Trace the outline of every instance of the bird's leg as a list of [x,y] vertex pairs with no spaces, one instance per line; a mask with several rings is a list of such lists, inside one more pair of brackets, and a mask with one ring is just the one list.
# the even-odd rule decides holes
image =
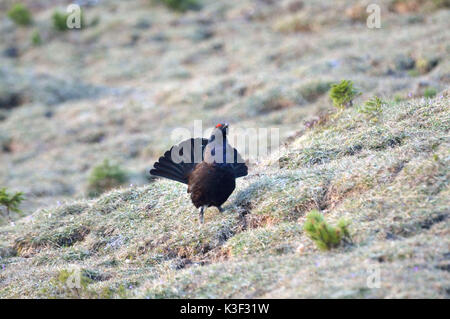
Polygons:
[[219,212],[223,213],[224,211],[224,209],[220,206],[218,207],[217,207],[219,211]]
[[201,206],[200,209],[199,216],[199,220],[200,224],[203,224],[204,222],[204,210],[205,206]]

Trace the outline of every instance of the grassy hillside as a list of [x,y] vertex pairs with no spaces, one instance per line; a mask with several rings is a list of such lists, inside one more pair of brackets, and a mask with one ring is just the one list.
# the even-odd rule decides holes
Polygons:
[[[0,274],[0,297],[313,297],[448,297],[450,281],[448,248],[450,243],[449,228],[449,146],[448,132],[450,123],[449,96],[435,98],[386,103],[377,115],[377,121],[369,121],[356,109],[348,109],[293,140],[280,154],[253,168],[249,176],[241,180],[222,214],[212,207],[206,211],[204,226],[198,226],[197,213],[191,204],[184,185],[164,180],[142,187],[126,188],[111,192],[95,200],[76,202],[53,208],[39,210],[27,218],[19,220],[15,226],[5,226],[0,229],[0,242],[2,270]],[[311,209],[319,209],[331,224],[343,217],[350,221],[351,242],[328,252],[320,252],[303,231],[305,216]],[[84,287],[78,290],[69,289],[64,285],[74,266],[81,270]],[[368,272],[374,265],[380,269],[380,288],[369,289],[367,285]],[[271,165],[280,160],[281,169]]]

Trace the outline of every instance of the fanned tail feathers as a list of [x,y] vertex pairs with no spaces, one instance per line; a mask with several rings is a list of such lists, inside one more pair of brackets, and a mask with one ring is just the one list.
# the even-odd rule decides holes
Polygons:
[[[199,152],[201,162],[202,158],[201,155],[203,150],[208,141],[207,139],[189,139],[173,147],[168,151],[165,152],[164,156],[160,157],[158,161],[154,164],[154,168],[150,172],[151,175],[163,177],[183,183],[187,184],[189,175],[196,165],[194,156],[194,152]],[[179,155],[181,160],[179,163],[175,163],[172,159],[172,151]],[[183,154],[183,150],[190,150],[190,154]],[[201,149],[196,150],[200,145]]]
[[[150,170],[150,174],[152,175],[166,178],[183,183],[188,184],[189,175],[194,169],[197,164],[204,159],[204,153],[205,148],[208,143],[207,139],[198,138],[194,139],[193,138],[184,141],[164,153],[164,156],[160,157],[158,161],[154,164],[154,168]],[[236,178],[246,176],[248,173],[248,168],[240,155],[236,149],[232,148],[234,155],[234,163],[230,164],[233,168]],[[180,156],[177,162],[176,164],[172,159],[172,153]],[[182,153],[188,149],[189,154],[184,154]],[[195,158],[194,153],[198,153],[197,158]]]

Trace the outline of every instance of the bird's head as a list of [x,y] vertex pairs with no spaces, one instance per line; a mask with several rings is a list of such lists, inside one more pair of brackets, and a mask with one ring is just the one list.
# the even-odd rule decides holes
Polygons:
[[228,131],[228,123],[220,123],[216,125],[213,131],[213,134],[220,132],[221,133],[223,137],[225,137]]
[[209,142],[215,141],[217,139],[222,141],[226,140],[226,136],[228,131],[228,124],[226,123],[220,123],[216,125],[211,134],[211,137],[209,138]]

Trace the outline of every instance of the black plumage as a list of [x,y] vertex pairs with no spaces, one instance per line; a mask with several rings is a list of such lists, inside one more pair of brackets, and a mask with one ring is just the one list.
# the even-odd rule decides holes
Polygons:
[[221,205],[225,202],[235,189],[235,179],[244,176],[248,175],[248,168],[237,150],[229,145],[226,137],[228,126],[227,124],[218,124],[209,139],[199,138],[189,139],[173,147],[168,151],[154,164],[154,168],[150,170],[150,174],[166,178],[183,183],[187,184],[188,188],[187,192],[191,194],[191,198],[192,202],[196,208],[200,208],[200,222],[203,223],[203,217],[204,209],[211,206],[215,206],[222,212]]

